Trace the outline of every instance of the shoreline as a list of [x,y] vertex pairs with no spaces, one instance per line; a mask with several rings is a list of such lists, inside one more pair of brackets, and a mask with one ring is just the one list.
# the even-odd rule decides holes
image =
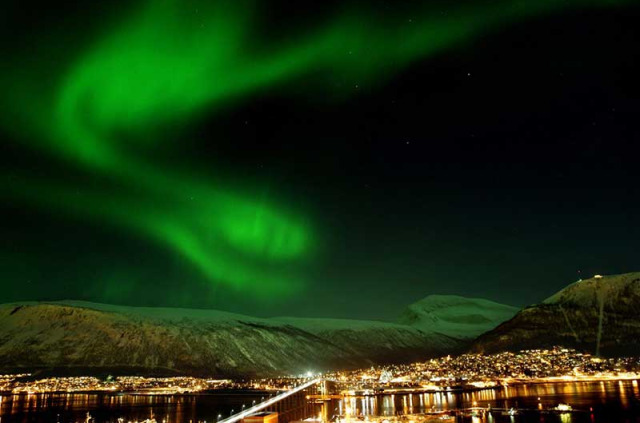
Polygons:
[[[503,389],[512,386],[572,383],[635,382],[640,383],[640,375],[601,378],[595,377],[573,378],[554,377],[542,379],[533,379],[529,380],[519,379],[510,379],[505,383],[499,383],[494,386],[475,387],[471,386],[437,389],[410,388],[385,390],[367,393],[342,393],[333,395],[339,395],[343,398],[363,397],[393,395],[423,394],[424,393],[433,394],[445,392],[450,393],[462,393],[489,390]],[[52,394],[97,394],[120,395],[153,396],[186,396],[209,395],[258,395],[271,392],[267,390],[237,389],[215,389],[198,391],[168,392],[149,390],[79,390],[75,391],[59,390],[36,392],[21,391],[17,392],[9,391],[0,391],[0,396],[22,396]]]
[[447,392],[475,392],[485,390],[503,389],[511,386],[532,385],[546,384],[577,383],[617,382],[624,381],[631,382],[636,381],[640,382],[640,374],[632,376],[627,376],[611,378],[612,377],[604,378],[588,378],[568,379],[561,377],[554,377],[546,379],[533,379],[529,380],[521,379],[509,379],[508,383],[497,383],[493,386],[489,386],[477,387],[471,386],[437,389],[410,388],[385,390],[368,393],[354,394],[340,394],[346,397],[357,397],[387,395],[398,395]]

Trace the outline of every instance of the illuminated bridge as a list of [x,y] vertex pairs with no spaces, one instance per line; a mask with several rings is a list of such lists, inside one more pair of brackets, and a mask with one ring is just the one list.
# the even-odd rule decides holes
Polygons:
[[314,403],[308,398],[317,397],[326,391],[326,381],[320,378],[316,378],[300,385],[292,389],[279,394],[229,417],[218,421],[218,423],[236,423],[255,413],[269,411],[278,412],[278,423],[287,423],[291,421],[304,419],[315,414],[316,409]]

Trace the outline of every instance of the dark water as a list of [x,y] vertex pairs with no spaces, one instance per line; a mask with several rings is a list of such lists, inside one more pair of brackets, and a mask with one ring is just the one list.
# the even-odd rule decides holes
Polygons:
[[[640,393],[638,381],[610,381],[606,382],[579,382],[520,385],[503,388],[460,393],[435,393],[404,395],[387,395],[367,397],[356,397],[343,401],[336,401],[329,413],[344,414],[348,411],[353,416],[390,416],[406,414],[417,414],[433,411],[452,410],[477,406],[507,409],[514,407],[520,409],[520,414],[514,417],[502,416],[500,412],[494,412],[482,419],[467,417],[460,420],[466,422],[567,422],[640,423]],[[578,412],[562,414],[545,414],[538,411],[539,407],[545,409],[557,406],[560,403],[570,404]]]
[[118,418],[123,418],[125,423],[145,420],[153,416],[160,423],[185,423],[203,421],[215,423],[219,416],[228,417],[232,411],[239,412],[244,404],[247,408],[252,405],[253,401],[260,402],[265,394],[247,393],[227,393],[184,395],[144,395],[99,393],[79,394],[62,394],[12,395],[2,397],[0,405],[0,423],[24,422],[22,423],[63,423],[84,422],[89,411],[96,423],[117,422]]
[[[498,411],[483,419],[464,417],[460,421],[477,423],[492,422],[500,423],[505,422],[537,423],[544,422],[580,423],[587,422],[620,423],[640,423],[640,393],[638,381],[610,381],[524,385],[462,393],[436,393],[401,395],[383,395],[367,397],[355,397],[328,402],[318,413],[329,419],[333,416],[349,414],[355,418],[425,413],[430,411],[449,410],[474,406],[498,408],[518,407],[522,412],[514,417],[502,416]],[[88,410],[98,423],[115,422],[121,417],[125,422],[145,420],[153,414],[157,421],[184,423],[203,421],[215,423],[219,416],[226,417],[231,413],[262,399],[263,394],[249,393],[226,393],[187,395],[76,394],[11,395],[2,397],[0,401],[0,423],[20,422],[27,423],[61,423],[84,422]],[[553,407],[560,403],[567,403],[579,411],[571,414],[543,414],[535,410],[542,404],[543,408]]]

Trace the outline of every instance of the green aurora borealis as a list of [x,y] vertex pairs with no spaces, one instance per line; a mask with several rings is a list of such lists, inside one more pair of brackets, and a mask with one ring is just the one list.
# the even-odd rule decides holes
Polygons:
[[[259,4],[240,1],[210,3],[163,0],[142,3],[104,24],[76,49],[70,44],[66,52],[58,42],[43,43],[28,60],[17,53],[0,73],[4,93],[2,125],[29,148],[80,172],[94,176],[100,183],[89,184],[79,198],[76,185],[64,180],[45,180],[21,174],[20,182],[2,185],[3,194],[41,207],[131,230],[187,259],[215,286],[222,286],[264,299],[277,295],[294,295],[305,288],[304,265],[332,246],[324,245],[319,234],[328,228],[315,227],[307,213],[275,195],[256,198],[242,188],[153,159],[153,151],[162,143],[181,145],[180,129],[270,88],[301,95],[349,96],[354,90],[336,90],[317,75],[339,75],[355,84],[381,84],[402,67],[521,20],[571,7],[604,7],[628,2],[624,1],[561,1],[553,0],[462,3],[444,15],[435,7],[384,15],[376,10],[346,9],[303,30],[292,28],[274,36],[261,25]],[[251,181],[251,185],[260,186],[262,181]]]

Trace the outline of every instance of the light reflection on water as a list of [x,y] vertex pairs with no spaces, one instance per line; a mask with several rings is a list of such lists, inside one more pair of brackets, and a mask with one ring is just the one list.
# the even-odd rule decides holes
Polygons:
[[[481,418],[468,416],[460,421],[478,423],[529,422],[594,423],[640,423],[640,391],[638,381],[607,381],[603,382],[582,382],[518,385],[468,392],[441,392],[350,397],[325,403],[321,414],[328,420],[337,415],[348,415],[355,419],[380,416],[395,416],[474,407],[537,409],[541,403],[543,410],[565,402],[583,412],[571,414],[554,414],[526,413],[513,417],[494,412]],[[121,416],[127,422],[149,418],[152,411],[158,422],[181,423],[204,421],[215,423],[218,415],[225,417],[233,410],[238,411],[243,404],[251,404],[253,400],[260,401],[260,393],[240,393],[236,392],[210,395],[141,395],[94,393],[88,394],[65,394],[7,395],[0,397],[0,423],[64,423],[83,422],[87,411],[91,412],[97,423],[114,422]]]
[[25,423],[65,423],[84,422],[88,410],[98,423],[115,422],[121,417],[127,422],[147,419],[153,414],[157,421],[163,423],[208,421],[214,423],[220,414],[223,418],[229,416],[232,410],[239,411],[243,405],[248,406],[253,400],[260,401],[262,393],[235,393],[229,393],[208,395],[204,394],[194,395],[143,395],[102,393],[76,394],[53,393],[37,394],[5,395],[0,403],[0,423],[20,422]]
[[[393,416],[453,410],[464,408],[477,407],[508,410],[513,407],[520,409],[523,415],[513,417],[501,416],[499,412],[483,418],[469,417],[463,420],[470,422],[510,421],[519,422],[603,422],[607,423],[620,422],[640,422],[640,393],[637,381],[606,381],[604,382],[577,382],[516,385],[470,392],[439,392],[398,395],[357,396],[347,398],[345,408],[339,403],[336,408],[337,414],[348,415],[354,419],[364,419],[377,416]],[[545,410],[556,406],[560,403],[570,404],[578,413],[552,414],[542,414],[534,410],[540,409]]]

